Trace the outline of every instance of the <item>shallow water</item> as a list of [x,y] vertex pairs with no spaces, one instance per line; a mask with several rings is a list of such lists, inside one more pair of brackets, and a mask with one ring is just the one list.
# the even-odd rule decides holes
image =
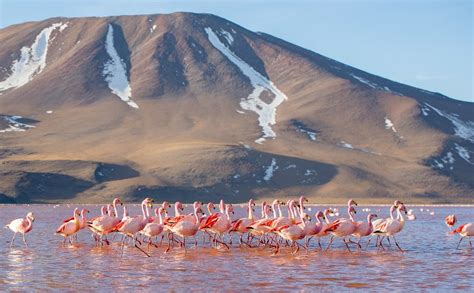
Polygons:
[[[312,242],[310,252],[301,251],[293,256],[287,249],[273,257],[271,248],[238,248],[236,240],[231,250],[210,248],[201,244],[196,248],[188,241],[189,250],[185,254],[183,249],[177,248],[163,254],[164,248],[150,250],[153,257],[147,258],[135,248],[127,248],[122,259],[117,241],[110,246],[96,247],[87,231],[80,231],[78,243],[64,247],[60,236],[55,236],[54,231],[64,218],[71,216],[74,205],[0,205],[0,225],[5,225],[12,219],[23,217],[28,210],[34,212],[36,217],[33,230],[27,236],[29,248],[24,247],[19,236],[11,250],[8,243],[12,235],[8,229],[0,230],[0,290],[92,290],[107,291],[111,290],[182,291],[192,288],[196,291],[253,291],[278,291],[353,290],[357,288],[373,291],[393,289],[397,291],[415,290],[420,291],[432,290],[443,291],[455,289],[470,290],[474,287],[474,250],[469,249],[469,243],[465,239],[460,250],[455,250],[459,237],[446,235],[448,231],[443,220],[446,215],[455,213],[461,222],[473,221],[474,207],[422,207],[425,212],[420,212],[420,207],[411,206],[417,216],[417,221],[407,221],[404,230],[396,239],[407,252],[401,253],[393,246],[387,251],[379,252],[371,245],[366,251],[349,253],[340,241],[335,241],[334,249],[327,252],[316,251],[316,241]],[[388,216],[388,207],[372,207],[371,211],[383,217]],[[366,218],[366,214],[359,205],[357,219]],[[87,205],[94,215],[98,213],[100,206]],[[139,212],[138,205],[130,208],[132,215]],[[239,207],[235,216],[242,216],[243,212]],[[312,213],[324,207],[312,207]],[[430,216],[427,208],[436,213]],[[322,239],[324,246],[328,239]]]

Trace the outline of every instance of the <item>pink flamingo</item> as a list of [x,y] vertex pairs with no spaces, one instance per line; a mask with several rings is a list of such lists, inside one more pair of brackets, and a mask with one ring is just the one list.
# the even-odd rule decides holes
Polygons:
[[324,219],[324,215],[323,212],[319,211],[315,214],[316,221],[315,223],[311,222],[307,222],[305,225],[306,243],[305,242],[306,247],[309,247],[309,243],[313,236],[317,236],[322,229],[324,224],[321,222],[321,218]]
[[230,230],[232,226],[232,221],[230,213],[234,214],[233,208],[230,204],[225,206],[225,213],[216,213],[214,217],[214,215],[210,216],[207,222],[203,227],[205,229],[209,229],[214,235],[213,241],[217,246],[217,243],[223,244],[227,249],[230,249],[228,245],[222,241],[218,240],[219,235],[221,238],[223,234]]
[[[185,221],[181,220],[177,222],[171,223],[168,224],[170,232],[171,232],[183,238],[182,246],[184,247],[186,253],[186,237],[194,236],[197,232],[199,229],[200,220],[198,216],[198,213],[200,209],[198,206],[194,206],[194,213],[195,221],[193,222]],[[171,247],[171,243],[169,241],[168,246],[168,247],[166,251],[167,253],[169,251]]]
[[[134,217],[129,217],[124,221],[119,222],[113,229],[117,231],[123,235],[132,238],[134,241],[135,247],[146,254],[148,257],[150,256],[141,249],[137,244],[137,235],[146,225],[149,221],[149,213],[148,208],[152,208],[153,199],[149,198],[146,198],[141,202],[142,214]],[[122,247],[122,256],[124,250],[125,242],[125,238],[124,238],[121,245]]]
[[[248,227],[254,223],[255,221],[253,214],[254,211],[253,208],[255,205],[253,199],[250,199],[247,206],[248,216],[247,218],[241,218],[232,222],[232,226],[230,230],[230,232],[236,232],[240,234],[239,239],[239,244],[243,244],[243,235],[248,232]],[[246,243],[249,247],[250,246],[247,241]]]
[[11,248],[15,239],[15,237],[17,233],[21,233],[23,236],[23,241],[26,247],[28,247],[28,245],[26,239],[26,234],[30,232],[31,231],[33,227],[33,223],[35,220],[34,214],[31,212],[27,213],[26,218],[22,218],[16,219],[12,221],[4,227],[10,229],[14,234],[10,244],[10,248]]
[[79,231],[80,227],[80,220],[78,216],[79,216],[79,209],[75,207],[73,215],[73,220],[69,220],[61,225],[60,225],[56,231],[56,234],[63,236],[64,238],[63,244],[65,244],[68,239],[71,244],[72,242],[72,238],[71,240],[72,235],[73,235]]
[[381,248],[384,248],[382,244],[383,238],[388,237],[386,238],[392,237],[398,249],[403,252],[404,251],[399,245],[394,235],[397,234],[404,228],[405,220],[402,213],[407,214],[405,206],[403,204],[398,206],[397,211],[397,215],[398,213],[397,219],[389,219],[377,225],[374,224],[374,234],[381,234],[382,238],[379,243]]
[[[286,225],[272,230],[284,239],[291,242],[291,247],[296,246],[296,250],[291,252],[293,254],[299,251],[299,245],[297,241],[298,240],[302,239],[306,236],[305,231],[306,220],[310,221],[312,219],[306,214],[304,213],[300,215],[301,224],[299,223],[290,226]],[[280,246],[277,241],[276,248],[274,254],[277,254],[279,252]]]
[[456,224],[457,220],[456,217],[453,213],[452,215],[448,215],[445,219],[445,222],[449,229],[450,227],[450,229]]
[[355,242],[358,246],[360,250],[361,247],[360,242],[362,237],[366,237],[371,235],[374,231],[374,227],[372,221],[373,217],[374,218],[378,216],[375,214],[370,214],[367,216],[367,220],[366,222],[362,221],[357,221],[356,224],[356,229],[354,233],[352,235],[359,238],[357,242]]
[[[103,207],[101,211],[103,215],[93,218],[87,222],[88,226],[95,234],[100,237],[95,239],[97,241],[101,240],[107,244],[110,244],[106,237],[104,240],[103,237],[114,231],[116,225],[122,221],[118,217],[118,213],[116,205],[119,204],[123,205],[119,198],[114,198],[112,205],[108,207],[110,213],[104,214]],[[114,215],[112,217],[112,206],[113,210]]]
[[[164,227],[162,216],[164,212],[164,211],[163,207],[160,207],[157,212],[157,219],[151,223],[147,223],[141,232],[145,237],[148,237],[148,249],[151,243],[152,244],[156,247],[158,247],[156,245],[152,243],[151,239],[158,236],[163,233]],[[155,221],[157,220],[158,222]]]
[[329,233],[330,232],[326,231],[327,226],[331,224],[331,223],[329,219],[330,214],[332,217],[334,214],[334,212],[330,209],[326,209],[323,211],[324,221],[323,223],[322,221],[322,227],[320,231],[316,236],[318,237],[318,246],[322,249],[321,243],[320,241],[321,237],[325,237],[329,235]]
[[325,231],[332,232],[332,237],[331,235],[330,241],[326,250],[329,249],[335,237],[343,238],[342,239],[346,246],[349,252],[351,252],[350,248],[346,240],[346,237],[354,233],[356,229],[356,224],[353,215],[356,211],[349,200],[348,209],[349,219],[343,218],[338,219],[326,227]]
[[456,249],[459,249],[459,247],[462,241],[465,237],[468,237],[470,246],[472,249],[471,237],[474,236],[474,223],[468,223],[461,225],[457,228],[454,230],[450,232],[450,235],[458,234],[462,237],[461,238]]

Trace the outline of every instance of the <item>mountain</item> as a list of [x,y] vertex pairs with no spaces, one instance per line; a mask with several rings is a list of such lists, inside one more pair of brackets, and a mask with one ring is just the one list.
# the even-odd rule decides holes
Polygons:
[[222,18],[208,14],[174,13],[161,15],[73,18],[57,18],[14,25],[0,30],[0,177],[0,201],[24,203],[61,202],[105,202],[116,196],[132,202],[149,195],[157,199],[180,200],[186,202],[216,200],[222,197],[231,202],[242,202],[250,198],[292,197],[303,194],[315,202],[341,202],[350,197],[367,202],[386,202],[398,198],[409,202],[454,203],[474,203],[474,104],[455,100],[440,94],[398,83],[354,68],[264,33],[253,32]]

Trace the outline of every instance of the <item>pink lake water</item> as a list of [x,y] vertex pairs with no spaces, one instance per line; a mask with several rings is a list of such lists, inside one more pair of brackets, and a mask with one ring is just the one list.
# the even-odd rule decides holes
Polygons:
[[[393,246],[386,251],[378,251],[371,245],[366,251],[349,253],[340,241],[334,241],[333,250],[321,252],[316,249],[316,241],[312,242],[309,254],[303,251],[293,255],[286,249],[274,257],[270,248],[238,248],[236,240],[230,250],[210,248],[207,244],[196,247],[188,240],[188,252],[178,247],[165,254],[163,248],[152,248],[150,259],[133,247],[127,248],[122,258],[117,240],[110,246],[96,247],[89,233],[84,230],[79,233],[78,244],[62,246],[62,237],[53,234],[63,219],[71,216],[74,205],[0,205],[0,224],[3,226],[13,219],[25,216],[28,211],[34,212],[36,217],[33,230],[27,236],[29,248],[24,247],[20,236],[16,240],[13,249],[8,248],[12,234],[6,229],[0,230],[0,291],[33,291],[61,291],[126,291],[130,290],[151,291],[171,291],[182,292],[191,289],[195,291],[290,291],[355,290],[384,291],[388,290],[405,291],[444,291],[457,289],[463,291],[474,290],[474,251],[469,246],[469,242],[464,240],[460,249],[456,249],[459,237],[447,235],[448,230],[444,223],[444,217],[449,214],[456,214],[460,222],[473,222],[474,207],[431,207],[407,206],[417,215],[417,220],[406,222],[405,228],[397,238],[405,253],[401,253]],[[388,217],[388,207],[370,206],[371,211],[382,217]],[[86,205],[93,215],[99,214],[100,205]],[[361,212],[363,206],[358,206],[357,219],[365,219],[367,212]],[[139,206],[130,206],[132,216],[139,213]],[[238,207],[235,217],[241,217],[244,211]],[[313,205],[312,212],[326,207]],[[327,239],[322,239],[323,245],[327,243]]]

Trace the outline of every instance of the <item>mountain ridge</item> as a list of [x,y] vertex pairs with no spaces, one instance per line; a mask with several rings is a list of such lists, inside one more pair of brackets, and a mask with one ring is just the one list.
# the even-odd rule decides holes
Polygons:
[[[252,197],[264,198],[269,193],[284,197],[299,193],[328,201],[339,201],[346,197],[381,199],[398,197],[420,202],[457,202],[472,203],[474,191],[474,103],[460,101],[373,75],[266,34],[252,32],[225,19],[207,14],[174,13],[145,16],[123,16],[99,18],[57,18],[11,26],[0,30],[0,40],[6,49],[0,56],[0,85],[13,74],[12,65],[20,57],[20,48],[27,48],[44,29],[56,23],[67,24],[63,31],[55,27],[46,43],[45,67],[24,85],[0,91],[0,115],[18,115],[37,120],[33,129],[6,119],[0,150],[0,161],[4,167],[0,191],[9,201],[25,202],[102,201],[116,193],[137,201],[146,191],[160,193],[168,199],[179,198],[184,201],[192,201],[191,194],[212,201],[224,195],[229,201],[240,202]],[[117,180],[101,180],[94,175],[99,164],[121,165],[135,170],[138,176]],[[77,165],[83,176],[51,167],[58,162],[92,162]],[[64,185],[54,185],[57,175],[71,176],[57,180],[76,182],[68,197],[62,199],[59,192]],[[31,176],[29,169],[41,162],[46,166]],[[24,169],[12,168],[18,160]],[[42,172],[51,179],[41,181]],[[45,193],[37,190],[46,183]],[[56,197],[45,197],[49,191]]]

